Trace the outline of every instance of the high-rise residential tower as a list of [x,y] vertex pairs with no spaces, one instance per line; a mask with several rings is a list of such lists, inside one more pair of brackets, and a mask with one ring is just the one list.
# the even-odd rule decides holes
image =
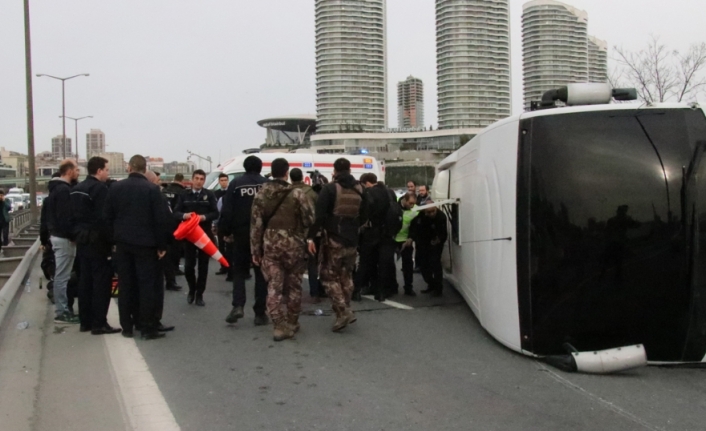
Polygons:
[[439,128],[445,129],[466,127],[482,128],[511,114],[510,41],[509,12],[508,0],[436,0],[436,23],[438,110]]
[[105,134],[101,130],[97,129],[91,129],[89,133],[86,134],[86,160],[105,152]]
[[410,76],[404,81],[398,82],[397,90],[398,92],[398,128],[419,128],[424,126],[424,104],[423,83],[421,79]]
[[65,136],[65,142],[63,150],[62,147],[62,135],[58,135],[52,139],[52,157],[57,160],[60,160],[64,158],[69,158],[73,157],[72,146],[72,139]]
[[592,36],[588,36],[588,81],[594,83],[604,83],[608,82],[608,74],[607,57],[608,45],[606,41],[598,39]]
[[522,17],[523,39],[524,104],[527,110],[532,101],[540,101],[544,92],[570,83],[589,82],[589,53],[587,29],[588,17],[586,12],[555,0],[534,0],[524,4]]
[[315,0],[316,39],[317,113],[317,133],[322,133],[378,131],[387,127],[386,44],[386,0]]

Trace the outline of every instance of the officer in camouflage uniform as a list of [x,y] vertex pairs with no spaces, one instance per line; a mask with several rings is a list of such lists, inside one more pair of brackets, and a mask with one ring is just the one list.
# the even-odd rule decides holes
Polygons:
[[332,328],[334,332],[340,331],[348,325],[355,322],[356,318],[349,306],[353,289],[352,275],[355,264],[361,216],[361,203],[363,202],[362,187],[350,173],[350,162],[344,158],[339,158],[334,163],[334,182],[325,185],[320,192],[316,205],[316,220],[309,230],[307,242],[310,254],[315,255],[317,248],[314,240],[319,231],[324,230],[319,257],[320,267],[320,280],[332,302],[332,308],[336,315],[336,319]]
[[[313,299],[314,303],[319,303],[324,295],[319,281],[318,266],[318,256],[313,256],[309,255],[307,261],[307,265],[309,288],[310,295]],[[314,208],[319,194],[303,181],[303,173],[298,167],[290,170],[289,174],[292,185],[295,188],[301,189],[309,199]],[[315,242],[317,246],[320,246],[320,237],[317,237]]]
[[272,162],[271,169],[273,180],[265,183],[254,199],[252,209],[250,235],[253,264],[259,265],[268,284],[267,311],[274,325],[273,339],[279,341],[292,337],[299,329],[298,321],[301,308],[302,282],[303,274],[306,269],[306,232],[314,219],[314,209],[310,200],[300,188],[294,188],[288,181],[289,165],[286,159],[280,157]]

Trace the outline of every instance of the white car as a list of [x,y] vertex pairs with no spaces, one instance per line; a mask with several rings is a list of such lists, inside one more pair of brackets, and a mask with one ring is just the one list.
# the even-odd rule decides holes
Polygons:
[[24,206],[23,199],[22,195],[16,194],[9,194],[5,196],[6,201],[7,200],[11,202],[11,206],[10,212],[13,212],[18,211],[24,209]]

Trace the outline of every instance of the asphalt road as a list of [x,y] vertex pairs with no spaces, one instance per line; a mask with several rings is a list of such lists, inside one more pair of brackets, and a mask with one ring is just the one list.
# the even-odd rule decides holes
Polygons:
[[[612,376],[593,376],[564,373],[512,352],[497,343],[486,333],[458,294],[448,287],[443,298],[434,300],[423,295],[413,298],[396,296],[393,300],[411,307],[410,311],[367,300],[357,305],[359,321],[339,334],[329,331],[333,320],[327,302],[317,305],[306,303],[301,332],[292,341],[272,342],[272,327],[253,327],[251,303],[246,307],[246,318],[233,326],[223,320],[230,310],[230,284],[214,274],[213,264],[203,308],[186,304],[186,293],[166,292],[164,323],[176,325],[176,330],[160,341],[136,341],[160,389],[182,430],[601,430],[706,430],[706,371],[698,369],[648,368]],[[317,316],[312,312],[319,307],[329,315]],[[252,281],[247,286],[252,299]]]

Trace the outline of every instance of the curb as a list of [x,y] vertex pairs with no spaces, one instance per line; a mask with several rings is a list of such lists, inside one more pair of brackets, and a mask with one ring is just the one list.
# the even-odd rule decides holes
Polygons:
[[40,242],[38,238],[31,247],[25,254],[21,262],[15,270],[10,278],[0,290],[0,326],[2,326],[5,317],[17,293],[21,286],[23,281],[27,274],[33,261],[37,254],[40,246]]

